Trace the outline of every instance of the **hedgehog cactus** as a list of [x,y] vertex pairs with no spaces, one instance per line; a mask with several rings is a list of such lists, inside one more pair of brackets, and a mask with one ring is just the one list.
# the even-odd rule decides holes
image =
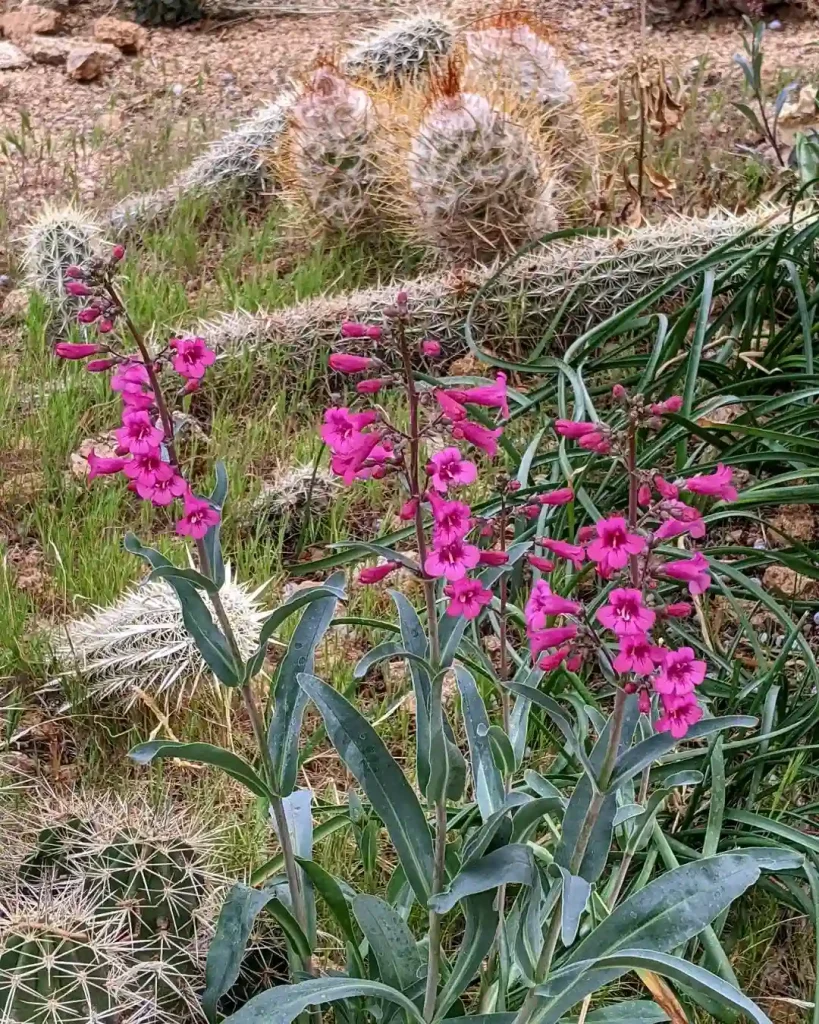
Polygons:
[[452,51],[456,31],[454,25],[440,14],[422,13],[411,17],[394,20],[379,28],[366,39],[352,47],[343,61],[343,72],[355,78],[367,78],[385,82],[403,83],[431,70]]
[[[110,607],[96,609],[85,617],[71,621],[52,634],[55,657],[64,671],[82,673],[95,695],[120,699],[127,709],[147,694],[151,698],[164,695],[172,709],[187,704],[203,679],[210,680],[207,668],[183,622],[179,602],[172,588],[161,580],[146,582],[128,591]],[[264,586],[253,592],[235,581],[228,568],[221,596],[243,655],[248,658],[257,644],[260,625],[265,613],[258,600]]]
[[569,103],[576,98],[576,88],[566,65],[560,58],[544,27],[522,14],[509,12],[480,23],[464,32],[463,41],[466,57],[464,76],[466,87],[490,87],[532,101],[546,108],[551,108]]
[[408,211],[423,240],[457,257],[484,259],[513,250],[530,239],[557,226],[553,198],[555,184],[531,134],[482,95],[462,91],[451,77],[425,114],[411,140],[408,161],[408,177],[412,200]]
[[312,213],[331,229],[349,234],[378,220],[377,123],[375,107],[369,95],[362,89],[352,85],[331,66],[321,66],[315,70],[291,110],[289,155],[294,189]]
[[100,242],[100,227],[90,215],[73,205],[58,207],[47,204],[29,225],[23,239],[24,247],[22,257],[29,287],[43,295],[57,312],[65,316],[78,306],[78,301],[65,293],[65,270],[72,265],[83,264],[93,257]]

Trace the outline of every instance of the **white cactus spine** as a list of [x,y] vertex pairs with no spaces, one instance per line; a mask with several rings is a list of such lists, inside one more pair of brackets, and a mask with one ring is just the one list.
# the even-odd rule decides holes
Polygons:
[[65,271],[69,266],[83,264],[94,256],[101,242],[101,228],[93,216],[72,204],[61,206],[46,204],[41,211],[30,223],[22,239],[23,246],[22,259],[28,286],[43,295],[59,315],[66,316],[80,304],[65,292]]
[[393,20],[376,29],[366,38],[351,47],[342,64],[343,71],[352,77],[399,83],[410,81],[431,70],[452,51],[457,30],[451,21],[439,14],[430,12]]

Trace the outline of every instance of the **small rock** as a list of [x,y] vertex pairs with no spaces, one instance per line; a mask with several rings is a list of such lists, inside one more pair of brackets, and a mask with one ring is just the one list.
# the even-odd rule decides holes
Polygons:
[[773,529],[773,544],[777,547],[790,546],[790,541],[796,541],[805,544],[810,544],[814,541],[816,524],[813,508],[809,505],[803,504],[795,504],[781,507],[769,520],[770,525]]
[[228,86],[224,91],[225,98],[232,101],[237,101],[241,99],[243,95],[241,89],[235,86]]
[[762,581],[765,587],[778,593],[786,598],[793,599],[814,600],[819,594],[819,582],[801,574],[786,566],[778,565],[770,565],[765,570]]
[[73,47],[66,58],[66,73],[76,81],[93,81],[120,59],[118,48],[102,43],[87,43],[89,44]]
[[126,21],[108,16],[102,16],[94,23],[93,30],[94,39],[100,42],[111,44],[126,53],[138,53],[143,50],[148,38],[148,33],[144,28],[131,21]]
[[782,31],[784,26],[780,20],[774,19],[768,24],[768,28],[772,31]]
[[109,458],[115,457],[119,442],[114,433],[108,433],[96,438],[88,438],[82,441],[78,449],[69,455],[69,466],[71,474],[78,479],[86,478],[89,472],[88,456],[93,449],[98,457]]
[[11,288],[12,280],[9,274],[0,274],[0,291],[5,291]]
[[171,88],[171,93],[176,97],[181,97],[184,92],[184,86],[179,83],[175,83]]
[[13,70],[25,67],[30,63],[30,58],[21,50],[17,46],[10,42],[0,42],[0,71]]
[[219,72],[218,79],[222,87],[234,84],[236,80],[235,74],[231,72]]
[[74,45],[70,39],[56,38],[34,35],[24,42],[25,53],[36,63],[54,65],[60,65],[66,62],[68,54]]
[[58,31],[61,24],[61,16],[59,12],[41,6],[34,5],[12,12],[0,16],[0,31],[6,38],[16,42],[23,41],[35,34],[50,34]]
[[28,310],[29,298],[28,293],[23,289],[14,289],[6,294],[1,304],[3,315],[18,318],[24,316]]

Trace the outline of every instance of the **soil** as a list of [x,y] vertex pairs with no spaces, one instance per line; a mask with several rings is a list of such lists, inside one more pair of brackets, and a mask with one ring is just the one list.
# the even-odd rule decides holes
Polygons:
[[[73,195],[90,205],[103,199],[110,175],[131,144],[145,137],[146,127],[186,122],[198,124],[204,136],[211,136],[276,96],[285,83],[309,66],[319,51],[336,52],[380,21],[415,9],[406,3],[375,11],[364,3],[333,14],[254,17],[204,21],[174,29],[151,29],[143,53],[125,57],[94,81],[79,83],[68,78],[63,67],[41,64],[0,74],[0,143],[0,197],[5,191],[10,224],[21,223],[37,200]],[[526,5],[553,27],[559,45],[580,81],[603,83],[614,78],[636,54],[639,37],[639,3],[634,0],[536,0]],[[665,57],[667,64],[688,72],[703,56],[708,58],[707,85],[713,87],[727,74],[739,74],[730,61],[741,48],[741,19],[714,18],[691,26],[646,30],[647,51]],[[766,37],[766,63],[772,69],[792,69],[803,77],[815,72],[819,59],[814,22],[801,18],[787,7]],[[127,8],[98,0],[80,0],[65,10],[60,34],[80,40],[92,38],[94,20],[103,15],[128,18]],[[473,0],[449,0],[441,5],[460,21],[469,21],[487,9]],[[0,0],[0,11],[17,8],[23,0]]]

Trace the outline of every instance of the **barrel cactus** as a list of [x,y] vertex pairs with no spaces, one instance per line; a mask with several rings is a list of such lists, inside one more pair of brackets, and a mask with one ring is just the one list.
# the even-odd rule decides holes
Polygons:
[[438,13],[420,13],[409,17],[394,20],[377,29],[365,39],[353,45],[344,59],[342,67],[345,73],[355,78],[366,78],[399,84],[412,80],[436,67],[452,50],[456,33],[455,25]]
[[28,286],[44,296],[57,314],[67,318],[78,306],[78,301],[65,292],[65,271],[69,266],[86,263],[94,256],[101,242],[101,229],[94,217],[74,205],[56,206],[47,203],[28,226],[24,235],[22,258]]

